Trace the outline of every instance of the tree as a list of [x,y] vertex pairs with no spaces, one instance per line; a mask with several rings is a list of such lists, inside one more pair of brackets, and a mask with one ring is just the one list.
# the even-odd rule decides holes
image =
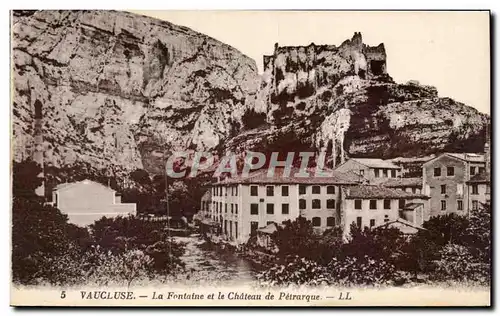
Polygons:
[[151,180],[147,171],[142,169],[136,169],[130,173],[130,178],[136,182],[137,183],[143,185],[149,185],[151,184]]
[[466,240],[468,236],[466,230],[469,224],[468,218],[452,213],[450,214],[432,217],[421,226],[428,231],[422,231],[421,235],[425,235],[430,241],[432,241],[438,245],[444,246],[446,244],[450,243],[463,244]]
[[300,215],[296,220],[292,221],[290,220],[283,222],[284,226],[285,227],[277,226],[277,231],[273,233],[272,237],[278,247],[280,256],[284,257],[288,255],[297,255],[301,257],[309,258],[312,257],[316,249],[317,241],[318,237],[315,233],[311,222]]
[[480,205],[482,206],[476,210],[471,211],[469,219],[469,225],[466,230],[466,234],[468,235],[467,245],[473,249],[471,249],[473,254],[475,253],[484,263],[489,263],[491,259],[491,206],[489,203]]

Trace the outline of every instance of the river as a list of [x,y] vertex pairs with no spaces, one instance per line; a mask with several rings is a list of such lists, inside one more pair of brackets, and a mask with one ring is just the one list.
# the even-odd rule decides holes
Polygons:
[[190,278],[194,278],[211,283],[222,283],[226,285],[248,283],[255,282],[257,270],[251,262],[229,251],[224,251],[212,249],[207,249],[203,246],[205,242],[196,234],[193,234],[188,237],[181,237],[179,236],[173,237],[175,241],[180,242],[185,244],[185,252],[181,259],[185,264],[185,269],[189,272]]

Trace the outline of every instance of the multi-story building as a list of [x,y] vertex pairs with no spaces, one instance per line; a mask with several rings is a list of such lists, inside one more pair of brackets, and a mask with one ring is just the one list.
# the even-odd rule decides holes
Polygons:
[[491,199],[491,177],[489,172],[485,171],[472,177],[467,183],[467,191],[469,196],[468,209],[471,210],[476,210],[480,208],[482,204],[489,204]]
[[402,211],[410,204],[416,203],[427,204],[428,197],[420,193],[404,192],[406,191],[387,188],[382,186],[368,185],[351,186],[344,189],[344,197],[345,201],[343,205],[342,217],[342,222],[344,234],[349,234],[351,223],[355,223],[359,227],[375,227],[390,222],[395,221],[402,217]]
[[264,227],[273,222],[279,224],[287,220],[294,220],[301,215],[311,221],[314,227],[320,231],[340,224],[341,196],[341,188],[358,184],[357,177],[349,173],[342,173],[331,170],[332,175],[328,177],[315,177],[312,171],[308,171],[309,177],[297,177],[297,169],[293,169],[289,177],[283,176],[283,169],[277,168],[273,177],[268,177],[266,169],[255,172],[244,178],[229,178],[212,185],[210,217],[220,223],[223,234],[237,243],[243,243],[260,228]]
[[450,213],[455,213],[467,216],[470,209],[472,193],[468,191],[466,183],[476,175],[485,172],[485,158],[483,154],[465,153],[445,153],[427,162],[423,166],[423,189],[425,194],[430,196],[430,216],[435,216]]
[[359,178],[368,180],[371,184],[373,181],[377,181],[384,178],[399,178],[401,175],[401,167],[396,165],[388,160],[384,160],[376,158],[351,158],[342,164],[338,166],[335,170],[341,172],[351,172],[359,176]]
[[396,178],[380,179],[379,184],[385,187],[390,188],[402,190],[409,193],[413,193],[418,194],[422,193],[423,178],[415,177],[413,178]]

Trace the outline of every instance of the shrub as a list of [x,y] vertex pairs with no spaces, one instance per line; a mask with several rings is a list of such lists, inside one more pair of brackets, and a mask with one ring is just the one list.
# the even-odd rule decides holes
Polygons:
[[276,264],[264,272],[260,273],[257,278],[262,285],[289,285],[293,284],[298,285],[312,285],[329,284],[329,274],[325,267],[322,266],[313,261],[298,257],[299,256],[289,256],[284,264]]
[[488,283],[489,275],[489,265],[480,262],[472,255],[467,247],[454,244],[448,244],[440,251],[441,259],[436,262],[436,268],[433,275],[434,278],[441,281],[447,280],[470,281],[479,281],[482,283]]
[[184,246],[175,242],[169,238],[165,223],[144,220],[131,216],[130,217],[102,218],[90,226],[95,242],[104,250],[118,255],[131,250],[138,250],[142,251],[153,260],[150,265],[144,267],[165,274],[184,266],[179,257],[184,253]]
[[395,266],[383,260],[376,260],[365,255],[363,258],[359,259],[355,257],[348,257],[342,260],[334,259],[328,264],[328,268],[331,278],[331,282],[343,285],[376,285],[387,284],[396,279],[398,275]]

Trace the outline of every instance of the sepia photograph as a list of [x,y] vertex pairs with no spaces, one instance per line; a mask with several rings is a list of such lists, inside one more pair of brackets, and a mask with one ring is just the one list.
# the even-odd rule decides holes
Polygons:
[[492,154],[490,11],[291,11],[11,10],[10,15],[10,171],[11,175],[10,270],[11,306],[399,306],[491,307],[492,277]]

